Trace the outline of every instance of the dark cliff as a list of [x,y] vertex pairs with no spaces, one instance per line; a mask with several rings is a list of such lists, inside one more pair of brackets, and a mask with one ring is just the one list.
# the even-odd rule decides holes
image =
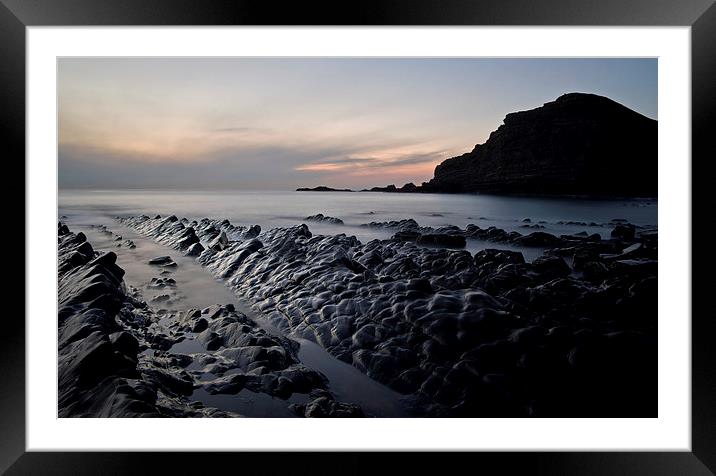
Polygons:
[[445,160],[435,168],[434,178],[414,191],[431,192],[466,192],[609,196],[657,196],[657,121],[648,118],[610,99],[593,94],[569,93],[536,109],[508,114],[499,128],[493,132],[484,144],[478,144],[471,152]]

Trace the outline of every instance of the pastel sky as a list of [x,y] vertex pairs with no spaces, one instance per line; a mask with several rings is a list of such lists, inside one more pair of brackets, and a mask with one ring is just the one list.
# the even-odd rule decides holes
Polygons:
[[657,119],[657,59],[317,58],[64,58],[58,60],[59,184],[61,188],[98,188],[270,189],[275,190],[322,185],[357,188],[429,181],[438,162],[470,150],[499,126],[507,113],[537,107],[567,92],[587,92],[607,96],[649,117]]

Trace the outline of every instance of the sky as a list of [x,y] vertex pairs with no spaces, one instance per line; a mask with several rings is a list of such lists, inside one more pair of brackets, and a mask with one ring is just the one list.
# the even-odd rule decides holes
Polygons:
[[430,179],[437,164],[450,157],[468,152],[478,143],[483,143],[508,113],[538,107],[569,91],[603,95],[657,120],[657,59],[335,58],[292,58],[62,58],[58,60],[58,171],[60,188],[123,189],[128,188],[254,190],[284,190],[322,185],[357,188],[412,182],[419,184]]

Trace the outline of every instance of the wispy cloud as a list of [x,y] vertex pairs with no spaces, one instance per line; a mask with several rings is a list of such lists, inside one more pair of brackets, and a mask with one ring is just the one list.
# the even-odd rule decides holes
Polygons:
[[346,157],[312,162],[297,166],[296,171],[330,172],[345,171],[349,172],[358,168],[387,168],[385,167],[398,168],[404,166],[431,163],[437,163],[445,159],[447,155],[445,151],[434,151],[436,152],[419,153],[396,155],[385,157]]
[[316,179],[328,180],[332,185],[355,186],[371,186],[383,184],[384,179],[422,181],[429,177],[435,164],[442,160],[441,152],[406,154],[396,154],[388,149],[379,152],[385,155],[359,157],[360,147],[349,144],[334,143],[321,145],[291,144],[266,144],[220,148],[204,151],[193,159],[168,162],[162,157],[157,157],[131,149],[120,149],[72,144],[59,144],[59,178],[61,187],[76,188],[86,185],[112,187],[124,186],[145,188],[158,187],[210,187],[255,189],[260,188],[287,188],[302,185],[313,186]]
[[227,127],[210,129],[210,132],[223,133],[245,133],[254,132],[258,130],[258,128],[245,126],[239,127]]

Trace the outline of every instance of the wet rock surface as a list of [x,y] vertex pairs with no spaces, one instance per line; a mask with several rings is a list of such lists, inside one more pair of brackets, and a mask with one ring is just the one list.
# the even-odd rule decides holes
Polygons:
[[[227,416],[218,410],[191,406],[181,398],[182,386],[172,384],[172,377],[181,371],[169,363],[160,367],[154,366],[139,353],[145,339],[130,325],[147,316],[146,303],[137,301],[127,294],[122,279],[124,271],[115,264],[116,255],[112,252],[100,254],[95,252],[82,233],[74,234],[61,223],[58,228],[58,294],[59,304],[58,315],[59,417],[119,417],[200,416]],[[123,324],[122,315],[135,316],[128,325]]]
[[[255,234],[249,228],[207,218],[193,221],[141,216],[120,219],[123,224],[172,248],[181,249],[181,239],[194,234],[205,248],[196,260],[248,301],[276,327],[292,335],[313,341],[339,359],[351,364],[370,377],[408,396],[424,416],[655,416],[656,408],[657,239],[653,230],[604,239],[587,236],[555,236],[540,232],[524,235],[495,228],[482,229],[474,225],[425,229],[412,220],[367,225],[393,228],[406,237],[361,242],[349,235],[314,236],[306,225],[273,229]],[[425,235],[465,236],[485,235],[493,242],[545,247],[545,255],[528,264],[520,252],[486,248],[473,256],[467,251],[421,246],[412,242]],[[201,340],[208,346],[233,345],[235,341],[221,336],[224,318],[199,324]],[[207,389],[227,392],[246,385],[249,366],[239,366],[237,375],[218,377]],[[300,415],[351,413],[318,396],[312,408],[309,401],[293,407]],[[276,362],[292,362],[289,351],[275,362],[263,354],[257,359],[274,372],[282,372]],[[261,388],[282,392],[278,380]],[[239,326],[229,318],[226,327]]]
[[159,257],[155,257],[148,261],[148,264],[153,265],[167,267],[172,267],[176,266],[176,264],[171,257],[167,256],[161,256]]
[[[172,311],[156,307],[170,299],[177,299],[175,279],[164,275],[154,278],[145,287],[175,294],[158,294],[151,305],[144,301],[140,290],[123,282],[124,271],[116,263],[117,256],[111,251],[102,253],[95,251],[82,232],[74,234],[61,222],[58,226],[58,257],[59,417],[226,417],[243,415],[203,404],[198,392],[233,395],[243,391],[283,400],[288,410],[290,396],[321,390],[333,404],[316,404],[325,410],[319,416],[341,416],[354,406],[338,402],[326,388],[326,379],[321,373],[302,365],[297,358],[298,343],[284,337],[270,334],[231,305],[216,305],[200,310]],[[318,416],[319,410],[302,412],[301,416]],[[159,256],[160,266],[174,260]],[[182,241],[192,234],[184,233],[176,241]],[[178,243],[177,247],[187,252],[189,248]]]
[[360,408],[355,405],[337,402],[331,394],[327,392],[318,390],[311,393],[309,397],[311,398],[309,402],[305,404],[292,404],[291,408],[298,416],[317,418],[334,417],[353,418],[365,416]]

